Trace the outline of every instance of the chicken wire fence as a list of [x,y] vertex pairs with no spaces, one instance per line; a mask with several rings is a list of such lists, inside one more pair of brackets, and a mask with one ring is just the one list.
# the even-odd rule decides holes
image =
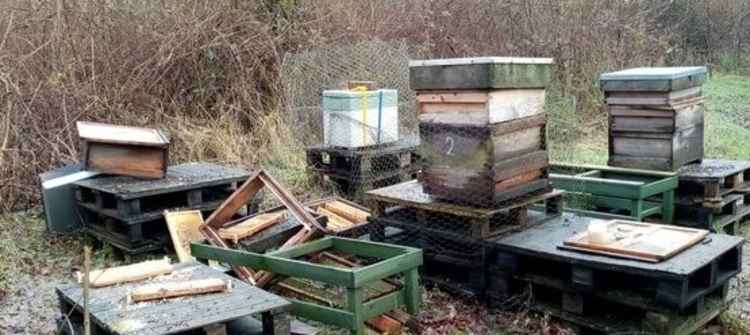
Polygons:
[[386,42],[375,40],[343,45],[329,45],[285,56],[282,67],[282,82],[286,111],[285,116],[287,124],[293,125],[298,141],[307,147],[308,170],[323,186],[349,198],[363,200],[367,190],[392,184],[413,178],[417,171],[416,149],[419,143],[416,116],[414,112],[414,93],[409,87],[408,64],[409,59],[416,56],[404,42]]
[[[545,112],[545,90],[507,90],[490,97],[482,91],[414,91],[410,85],[409,59],[424,59],[405,43],[368,41],[347,45],[326,46],[285,57],[281,70],[287,121],[300,141],[307,146],[307,168],[311,176],[324,185],[333,187],[337,193],[367,207],[373,211],[365,232],[374,240],[422,248],[429,268],[475,278],[475,273],[461,269],[482,270],[489,258],[487,241],[538,221],[559,210],[560,202],[548,182],[548,118]],[[523,116],[501,120],[491,119],[487,111],[490,98]],[[572,127],[563,126],[550,128],[561,137],[573,137]],[[346,220],[328,212],[329,224]],[[552,118],[558,123],[574,122],[570,119]]]

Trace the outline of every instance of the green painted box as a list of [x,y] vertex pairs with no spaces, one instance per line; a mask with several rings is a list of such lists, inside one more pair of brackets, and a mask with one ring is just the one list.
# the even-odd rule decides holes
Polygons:
[[[421,300],[418,269],[424,263],[421,249],[382,243],[337,237],[326,237],[322,239],[264,254],[228,249],[197,243],[191,244],[191,254],[198,259],[208,259],[270,272],[286,277],[305,279],[321,283],[329,287],[343,288],[345,292],[345,304],[339,308],[303,300],[289,299],[292,303],[292,313],[301,317],[348,329],[354,334],[365,334],[365,321],[405,305],[408,313],[414,315],[418,313]],[[355,267],[342,267],[315,263],[304,259],[327,251],[338,252],[375,260],[371,263]],[[400,282],[396,290],[367,299],[366,294],[367,290],[381,281],[395,278],[400,277]]]
[[507,89],[530,88],[544,88],[552,81],[553,72],[552,67],[554,59],[548,58],[491,57],[479,57],[475,58],[464,58],[421,60],[409,61],[410,83],[412,90],[455,90],[478,89]]
[[[675,191],[678,185],[678,176],[673,173],[631,169],[603,166],[566,164],[562,163],[551,163],[550,168],[554,173],[550,173],[549,179],[553,187],[575,194],[586,194],[590,198],[589,203],[581,203],[577,206],[571,200],[565,203],[574,204],[573,208],[566,208],[567,211],[590,217],[614,219],[621,219],[641,221],[645,218],[656,214],[660,214],[662,222],[672,224],[674,217]],[[586,209],[584,205],[591,205],[597,209],[616,210],[623,210],[629,213],[625,215],[615,214],[606,211]]]

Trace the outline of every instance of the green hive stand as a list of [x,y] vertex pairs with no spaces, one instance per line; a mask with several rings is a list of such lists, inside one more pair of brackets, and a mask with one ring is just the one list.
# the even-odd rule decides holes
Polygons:
[[[256,270],[268,271],[280,275],[311,280],[335,286],[344,287],[346,291],[345,308],[337,308],[295,299],[289,299],[292,303],[292,313],[298,316],[351,330],[351,334],[365,334],[364,321],[403,306],[412,316],[418,312],[421,299],[421,289],[419,285],[418,267],[422,265],[423,257],[420,249],[353,239],[334,237],[327,237],[322,239],[277,251],[261,254],[223,248],[197,243],[191,245],[192,255],[198,259],[209,259],[233,265],[246,266]],[[377,259],[376,263],[356,268],[345,268],[308,262],[297,258],[317,253],[325,250],[332,250],[358,256]],[[397,275],[403,275],[403,284],[395,291],[367,300],[365,298],[365,289],[379,281]]]
[[625,219],[641,221],[646,217],[656,214],[661,214],[662,223],[673,224],[674,216],[675,190],[678,184],[678,176],[674,173],[588,165],[577,165],[558,163],[551,163],[551,171],[575,171],[575,174],[551,173],[549,178],[553,187],[573,193],[586,194],[591,194],[591,204],[597,207],[612,209],[621,209],[629,211],[629,215],[621,215],[598,211],[575,208],[566,208],[566,210],[584,216],[608,219]]

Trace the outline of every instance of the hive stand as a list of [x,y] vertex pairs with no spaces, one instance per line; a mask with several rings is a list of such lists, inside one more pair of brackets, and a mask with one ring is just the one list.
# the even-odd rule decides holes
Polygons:
[[351,199],[360,200],[363,193],[374,188],[387,186],[414,178],[420,167],[420,160],[417,152],[420,139],[413,137],[402,139],[394,143],[357,148],[349,148],[326,146],[315,146],[307,148],[307,168],[316,178],[332,180],[341,191]]
[[[486,257],[486,248],[485,239],[523,229],[552,217],[560,215],[562,211],[562,191],[553,191],[533,193],[504,203],[492,208],[463,206],[437,199],[425,193],[422,184],[416,180],[368,192],[367,197],[372,213],[370,220],[371,239],[420,248],[422,248],[425,255],[424,277],[445,289],[472,295],[482,295],[487,284],[485,275]],[[453,278],[453,285],[443,280],[446,274]],[[541,210],[530,210],[534,205],[541,203]]]
[[[535,301],[541,302],[536,307],[544,312],[553,307],[560,318],[587,327],[594,327],[604,314],[618,315],[624,321],[639,321],[646,315],[668,315],[667,319],[655,318],[667,323],[668,327],[657,334],[675,334],[675,330],[687,326],[681,321],[675,325],[670,324],[680,315],[701,319],[704,324],[726,307],[728,298],[726,292],[729,280],[741,272],[743,238],[712,233],[702,242],[665,261],[658,263],[650,263],[564,250],[558,248],[564,241],[578,232],[584,231],[594,219],[565,214],[564,216],[515,234],[494,239],[495,249],[490,270],[490,297],[496,301],[503,302],[524,287],[531,286]],[[609,327],[616,326],[617,322],[610,322]],[[639,315],[633,319],[629,315]]]
[[109,176],[83,180],[75,183],[78,209],[83,221],[86,232],[112,244],[116,247],[128,253],[138,253],[160,249],[166,244],[169,238],[163,215],[164,210],[199,210],[209,215],[218,205],[234,191],[238,183],[248,178],[249,174],[244,170],[225,167],[208,163],[189,163],[169,167],[164,179],[147,180],[124,176]]
[[[573,193],[590,195],[591,205],[600,210],[590,210],[579,208],[566,208],[566,211],[590,217],[641,221],[645,218],[655,215],[660,215],[661,221],[669,224],[673,223],[674,213],[675,190],[678,184],[678,178],[674,173],[590,165],[578,165],[559,163],[553,163],[552,167],[553,171],[576,171],[572,174],[554,173],[550,174],[550,181],[553,187]],[[626,210],[628,214],[624,215],[607,212],[611,210]]]
[[[141,334],[150,335],[173,334],[187,335],[194,334],[226,334],[226,328],[229,323],[252,317],[256,314],[262,315],[263,334],[290,335],[290,319],[288,315],[292,304],[278,296],[237,280],[217,270],[196,262],[175,264],[173,277],[167,276],[159,278],[156,282],[163,283],[216,278],[231,282],[232,289],[221,293],[198,295],[152,302],[126,303],[129,292],[136,288],[149,283],[149,281],[128,283],[107,287],[91,289],[89,311],[91,316],[92,334],[101,335],[130,335]],[[84,334],[74,329],[82,329],[83,317],[83,289],[79,283],[61,286],[56,289],[58,296],[62,315],[59,329],[62,334],[77,335]]]
[[[422,264],[422,253],[419,249],[338,237],[328,237],[315,241],[264,254],[259,254],[193,243],[191,247],[192,255],[199,259],[208,259],[239,266],[268,271],[278,275],[311,280],[346,289],[346,306],[338,308],[296,299],[289,299],[292,303],[292,313],[298,316],[351,330],[351,334],[365,334],[364,321],[403,306],[414,316],[418,312],[421,298],[418,269]],[[376,259],[375,263],[355,268],[330,266],[306,261],[301,257],[310,256],[323,251],[334,251],[366,258]],[[380,281],[395,276],[402,277],[402,285],[394,291],[366,300],[364,296],[366,288]]]
[[702,162],[685,166],[678,171],[679,182],[676,205],[678,215],[676,224],[695,227],[733,234],[737,233],[742,220],[750,215],[750,206],[748,202],[750,194],[750,186],[745,180],[750,177],[750,162],[719,159],[706,159]]

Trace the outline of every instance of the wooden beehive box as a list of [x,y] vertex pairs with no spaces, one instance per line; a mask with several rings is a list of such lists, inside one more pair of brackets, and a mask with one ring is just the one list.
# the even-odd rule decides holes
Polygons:
[[82,144],[82,161],[85,169],[111,174],[148,178],[164,178],[168,163],[168,152],[169,140],[166,134],[155,129],[122,126],[90,122],[77,122],[77,128]]
[[543,88],[551,81],[553,60],[549,58],[490,57],[439,59],[431,60],[417,60],[409,62],[411,88],[418,91],[423,90],[454,90]]
[[490,205],[547,187],[547,174],[548,156],[545,150],[545,114],[500,123],[480,126],[471,126],[435,123],[419,123],[422,142],[421,152],[425,161],[422,176],[425,192],[436,197],[459,202],[482,205]]
[[502,89],[500,90],[460,90],[418,91],[416,95],[418,120],[422,122],[461,125],[484,125],[498,123],[540,114],[544,112],[545,89]]
[[674,67],[672,68],[639,68],[602,74],[600,81],[609,109],[609,165],[632,168],[673,171],[690,162],[699,161],[703,158],[704,118],[703,98],[701,85],[705,81],[706,71],[704,67]]

